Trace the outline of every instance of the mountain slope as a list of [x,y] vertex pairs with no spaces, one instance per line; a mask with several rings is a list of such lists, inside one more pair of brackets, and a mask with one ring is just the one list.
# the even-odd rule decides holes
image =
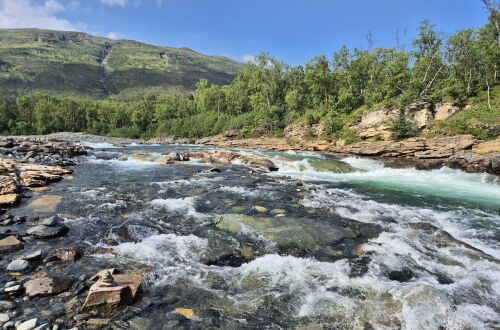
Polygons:
[[185,48],[160,47],[129,40],[114,40],[93,36],[78,32],[66,32],[30,29],[4,30],[0,29],[0,88],[10,90],[26,91],[41,90],[55,93],[96,97],[126,95],[149,88],[185,91],[193,90],[196,82],[203,77],[216,84],[225,84],[232,81],[241,64],[221,56],[206,56]]

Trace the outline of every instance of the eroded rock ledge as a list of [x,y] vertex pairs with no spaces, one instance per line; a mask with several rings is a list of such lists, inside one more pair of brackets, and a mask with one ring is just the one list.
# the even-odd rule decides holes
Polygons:
[[303,150],[318,151],[360,156],[380,159],[389,165],[398,167],[413,166],[422,169],[432,169],[444,166],[463,170],[467,172],[484,172],[500,175],[500,139],[484,142],[476,140],[472,135],[461,135],[449,137],[441,137],[429,139],[423,138],[413,138],[402,141],[382,141],[364,142],[348,145],[338,145],[332,142],[319,140],[295,142],[280,138],[235,139],[235,134],[230,132],[200,140],[196,143],[229,148],[260,149],[281,151],[292,150]]

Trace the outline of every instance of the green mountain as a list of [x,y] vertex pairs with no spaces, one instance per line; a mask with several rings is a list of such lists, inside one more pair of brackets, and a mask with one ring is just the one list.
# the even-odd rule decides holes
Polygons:
[[133,95],[146,89],[157,89],[182,92],[194,90],[195,85],[199,79],[204,78],[215,84],[229,84],[242,65],[225,57],[215,56],[207,56],[186,48],[178,48],[160,47],[129,40],[114,40],[93,36],[78,32],[67,32],[31,29],[0,30],[0,89],[20,91],[46,91],[57,94],[87,96],[96,98],[100,97]]

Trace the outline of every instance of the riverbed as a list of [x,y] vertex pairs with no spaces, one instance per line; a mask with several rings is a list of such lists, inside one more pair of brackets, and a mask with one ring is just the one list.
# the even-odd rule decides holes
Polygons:
[[[280,170],[273,172],[247,166],[206,164],[194,161],[166,165],[156,162],[163,154],[174,151],[205,150],[204,146],[134,145],[119,149],[105,143],[97,145],[74,169],[73,176],[31,195],[32,201],[49,196],[60,196],[52,209],[42,209],[26,201],[12,214],[47,216],[60,213],[70,230],[68,235],[52,244],[63,246],[72,243],[92,251],[74,264],[58,265],[58,271],[75,276],[113,267],[141,269],[146,273],[141,295],[133,305],[117,313],[115,317],[131,327],[148,329],[181,328],[266,329],[490,329],[500,328],[500,181],[498,176],[478,173],[472,174],[446,168],[428,171],[389,168],[374,160],[310,152],[235,151],[261,156],[272,160]],[[191,308],[195,315],[189,319],[180,319],[171,313],[176,308]],[[33,302],[30,308],[35,315],[45,307]],[[54,298],[54,309],[67,303],[63,298]]]

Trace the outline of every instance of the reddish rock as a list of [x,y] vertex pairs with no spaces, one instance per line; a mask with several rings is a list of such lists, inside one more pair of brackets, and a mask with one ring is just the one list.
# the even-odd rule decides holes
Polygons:
[[0,240],[0,254],[21,250],[23,247],[23,243],[14,236],[9,236],[5,238]]
[[26,293],[29,297],[41,297],[59,294],[67,290],[70,286],[72,281],[67,278],[52,276],[43,276],[45,277],[35,278],[30,280],[24,284],[25,289]]
[[62,261],[74,261],[78,260],[81,256],[81,252],[80,251],[76,249],[71,248],[69,249],[59,249],[52,251],[49,255],[49,256],[53,256],[57,258]]

